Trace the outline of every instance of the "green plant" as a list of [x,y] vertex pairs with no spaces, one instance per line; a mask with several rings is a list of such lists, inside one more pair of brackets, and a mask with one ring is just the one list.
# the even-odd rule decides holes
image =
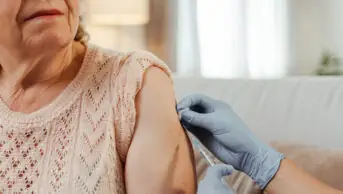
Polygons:
[[320,65],[316,71],[316,75],[322,76],[333,75],[343,75],[342,69],[341,66],[341,59],[331,52],[325,51],[327,52],[323,52],[321,59]]

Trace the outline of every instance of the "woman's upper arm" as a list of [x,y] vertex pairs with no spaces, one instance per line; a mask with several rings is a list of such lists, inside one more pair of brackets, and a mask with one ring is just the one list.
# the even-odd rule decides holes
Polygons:
[[142,88],[136,98],[136,102],[137,118],[134,136],[127,155],[126,161],[125,174],[126,186],[128,194],[137,193],[147,193],[151,194],[170,193],[195,193],[196,187],[194,162],[192,149],[187,136],[180,124],[178,118],[175,108],[175,99],[172,84],[168,76],[158,68],[150,68],[145,75]]

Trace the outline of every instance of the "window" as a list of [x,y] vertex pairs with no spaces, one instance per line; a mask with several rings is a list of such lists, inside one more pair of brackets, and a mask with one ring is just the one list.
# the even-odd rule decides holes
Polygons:
[[[201,75],[207,77],[223,77],[227,78],[238,77],[275,77],[282,76],[286,73],[288,48],[287,43],[287,0],[218,0],[214,1],[204,0],[178,0],[184,2],[179,4],[181,14],[179,16],[179,45],[178,49],[182,50],[178,55],[179,61],[185,60],[194,57],[199,57],[198,64],[187,62],[178,65],[181,69],[198,68]],[[195,13],[195,18],[193,23],[187,21],[186,17],[190,18],[192,13]],[[197,41],[189,41],[190,39],[196,37]],[[193,55],[189,55],[189,51],[193,49]],[[191,11],[194,7],[197,11]],[[193,6],[189,5],[193,2]]]

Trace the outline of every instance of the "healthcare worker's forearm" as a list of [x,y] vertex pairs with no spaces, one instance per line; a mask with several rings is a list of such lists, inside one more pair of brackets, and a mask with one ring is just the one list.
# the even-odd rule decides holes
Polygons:
[[273,179],[266,188],[266,192],[269,194],[314,194],[343,194],[343,193],[328,186],[322,183],[311,176],[301,169],[296,167],[292,161],[286,159],[282,161],[282,162],[278,172]]

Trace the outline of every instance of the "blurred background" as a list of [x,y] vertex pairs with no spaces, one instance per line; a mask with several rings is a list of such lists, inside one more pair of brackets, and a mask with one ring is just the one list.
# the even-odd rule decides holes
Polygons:
[[[84,21],[93,43],[109,48],[121,51],[141,49],[150,51],[165,61],[174,73],[173,80],[177,99],[196,93],[201,93],[228,103],[258,137],[274,146],[312,175],[335,188],[343,190],[341,178],[342,171],[336,164],[342,164],[343,132],[343,123],[341,117],[343,113],[343,76],[343,20],[343,0],[83,0],[84,10]],[[233,184],[243,189],[235,188],[238,193],[263,193],[250,191],[246,185],[254,186],[243,179],[238,178],[244,182]],[[341,148],[337,153],[331,150]],[[206,169],[198,166],[197,162],[197,169]]]
[[125,51],[141,49],[148,50],[167,62],[170,68],[175,74],[189,76],[201,76],[211,78],[275,78],[291,76],[310,76],[341,75],[343,70],[341,58],[343,54],[343,22],[338,21],[342,18],[343,10],[343,0],[337,0],[198,0],[83,0],[84,23],[88,32],[91,36],[91,42],[105,47],[121,51]]

